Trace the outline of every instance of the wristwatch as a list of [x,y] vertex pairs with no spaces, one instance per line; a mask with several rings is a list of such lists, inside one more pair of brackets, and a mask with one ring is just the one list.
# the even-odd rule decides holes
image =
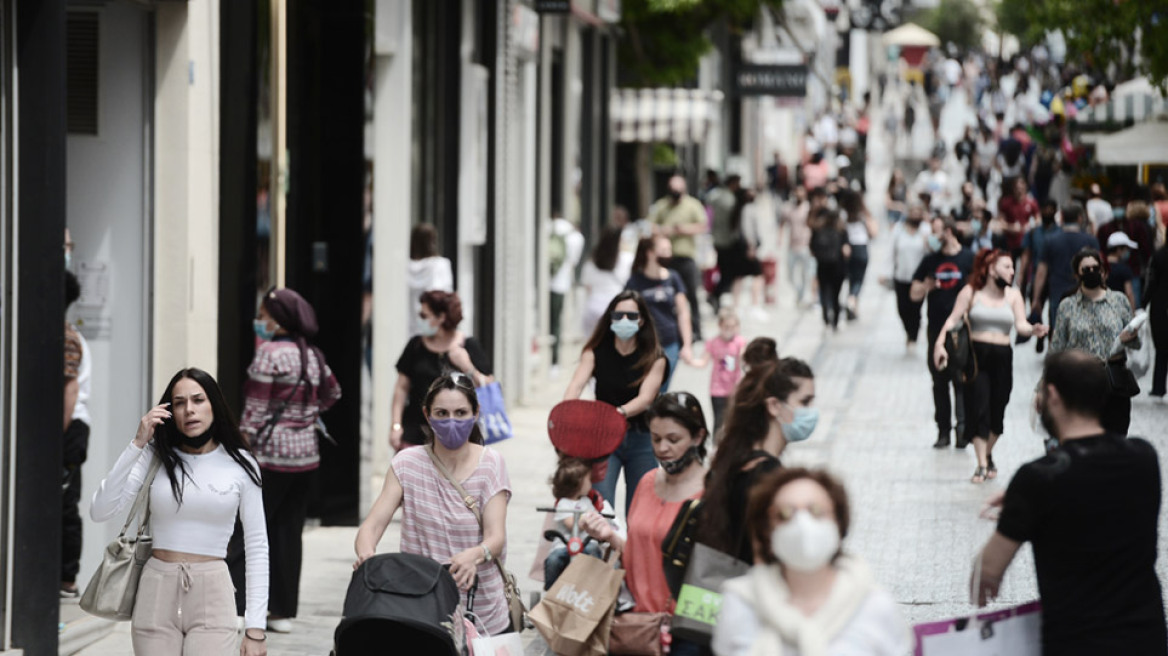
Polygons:
[[398,422],[394,422],[396,423],[393,423],[391,428],[395,431],[402,430],[402,424]]

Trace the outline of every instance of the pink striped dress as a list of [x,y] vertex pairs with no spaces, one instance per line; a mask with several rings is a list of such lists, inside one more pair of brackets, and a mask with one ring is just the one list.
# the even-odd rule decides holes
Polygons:
[[[475,516],[466,506],[454,487],[434,466],[424,448],[410,448],[397,453],[390,464],[403,489],[401,544],[401,552],[423,555],[441,563],[448,563],[455,554],[482,544],[482,532]],[[478,586],[473,609],[491,635],[505,631],[510,623],[502,576],[494,562],[478,565]],[[510,481],[502,455],[489,448],[483,448],[480,461],[470,476],[459,483],[476,499],[481,510],[497,494],[504,493],[509,502],[511,496]],[[505,563],[505,550],[496,557]]]

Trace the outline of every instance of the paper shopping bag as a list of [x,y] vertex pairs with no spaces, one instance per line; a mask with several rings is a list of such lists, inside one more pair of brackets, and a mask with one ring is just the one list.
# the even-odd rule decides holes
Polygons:
[[523,656],[524,651],[522,640],[519,634],[515,632],[488,637],[478,637],[471,640],[471,656]]
[[975,619],[961,618],[922,624],[914,626],[915,646],[914,656],[1041,656],[1041,603],[1037,601],[1020,606],[977,615]]
[[538,604],[528,613],[528,617],[553,651],[562,656],[604,656],[607,652],[612,618],[624,573],[603,560],[582,554],[575,557]]

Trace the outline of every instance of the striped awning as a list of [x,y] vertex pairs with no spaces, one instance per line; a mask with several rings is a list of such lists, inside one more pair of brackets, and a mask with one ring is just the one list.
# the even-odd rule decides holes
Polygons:
[[620,142],[655,142],[690,143],[703,141],[712,122],[719,120],[723,96],[722,91],[678,88],[658,88],[654,89],[615,89],[610,99],[610,115],[615,139]]
[[1106,102],[1080,111],[1075,117],[1077,121],[1087,123],[1102,123],[1113,122],[1121,124],[1131,121],[1137,123],[1148,120],[1157,115],[1168,112],[1168,100],[1144,78],[1138,78],[1116,86],[1111,99]]

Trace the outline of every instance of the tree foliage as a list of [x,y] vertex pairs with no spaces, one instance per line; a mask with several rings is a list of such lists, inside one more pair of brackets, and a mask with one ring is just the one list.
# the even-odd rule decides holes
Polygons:
[[1003,0],[1003,4],[1020,5],[1029,21],[1039,30],[1061,30],[1067,41],[1069,59],[1079,58],[1085,66],[1110,74],[1114,80],[1124,80],[1140,74],[1147,75],[1153,83],[1164,88],[1168,82],[1168,39],[1164,38],[1168,25],[1168,4],[1160,0]]
[[1015,36],[1024,48],[1029,48],[1041,42],[1044,36],[1044,31],[1041,25],[1031,21],[1027,13],[1027,7],[1029,3],[1025,0],[998,0],[994,6],[995,20],[997,31]]
[[936,34],[943,44],[953,47],[960,51],[967,51],[981,48],[983,31],[986,22],[979,6],[971,0],[941,0],[937,7],[921,11],[913,17],[914,21]]
[[619,73],[622,86],[679,86],[691,81],[696,77],[700,60],[713,46],[708,34],[709,29],[723,20],[732,32],[739,32],[749,26],[763,6],[780,9],[783,0],[623,0],[621,24],[623,33],[618,46]]

